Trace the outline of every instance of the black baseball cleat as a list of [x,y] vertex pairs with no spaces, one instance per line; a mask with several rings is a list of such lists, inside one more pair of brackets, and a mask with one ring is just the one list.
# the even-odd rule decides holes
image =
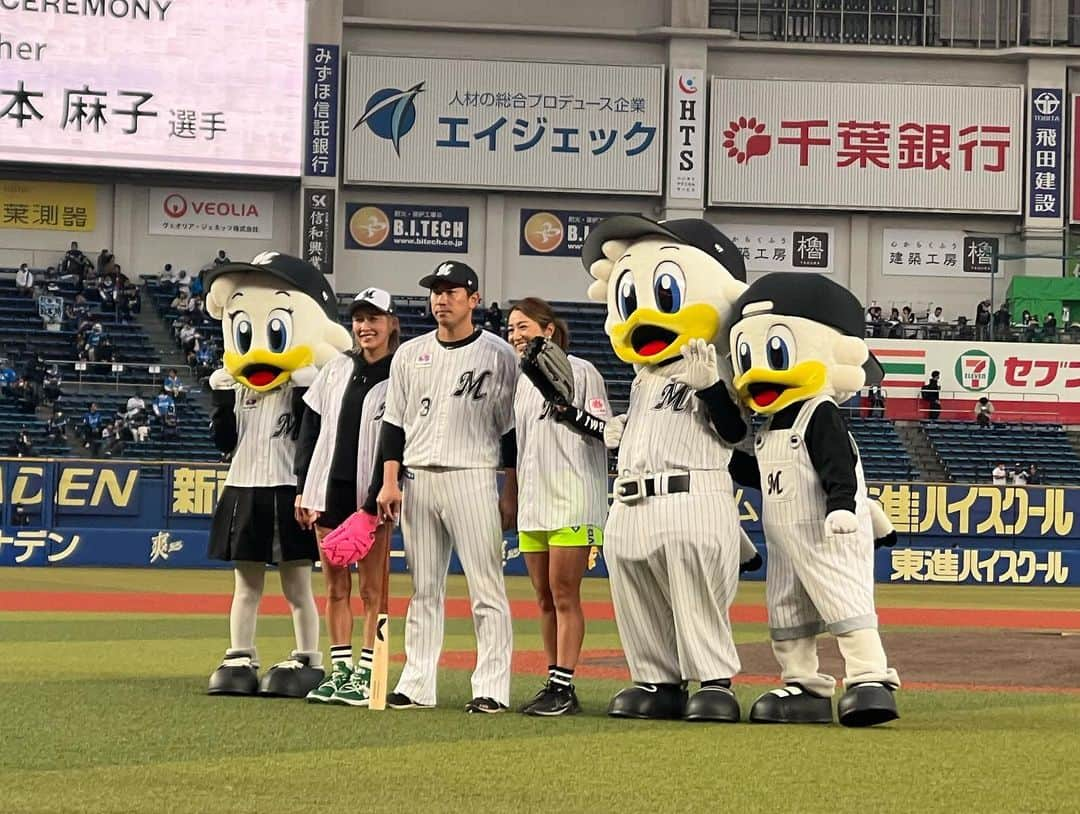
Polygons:
[[755,572],[763,566],[763,559],[759,553],[755,553],[752,558],[744,562],[740,563],[739,570],[739,574]]
[[524,714],[528,714],[529,709],[535,704],[543,698],[548,691],[551,683],[545,683],[533,696],[518,709],[518,712]]
[[397,692],[392,692],[387,695],[386,702],[388,707],[395,710],[412,709],[430,709],[435,707],[433,705],[423,704],[414,701],[403,693]]
[[227,651],[226,656],[222,663],[210,677],[207,695],[225,695],[248,696],[257,695],[259,688],[259,680],[257,670],[257,666],[253,660],[252,654],[247,651]]
[[307,654],[298,653],[294,651],[288,659],[273,666],[264,674],[259,684],[259,695],[267,697],[305,698],[309,692],[319,686],[325,678],[325,673],[322,667],[313,667]]
[[866,682],[849,686],[838,703],[838,717],[841,724],[848,727],[865,727],[881,724],[899,718],[893,688],[878,682]]
[[465,707],[465,711],[470,714],[480,713],[485,714],[496,714],[507,710],[508,706],[500,703],[489,697],[478,697],[471,700]]
[[684,720],[694,722],[714,722],[737,723],[741,718],[741,712],[737,699],[730,688],[720,685],[708,685],[700,688],[687,702],[682,716]]
[[574,687],[551,687],[544,692],[543,696],[539,699],[526,710],[525,714],[532,716],[545,717],[553,717],[565,715],[573,715],[580,712],[580,705]]
[[612,717],[636,719],[681,719],[687,703],[688,695],[685,684],[661,684],[639,683],[622,690],[614,696],[609,705],[608,715]]
[[832,703],[830,698],[811,693],[799,685],[792,684],[784,687],[771,690],[758,697],[750,709],[749,720],[753,723],[798,723],[827,724],[832,723]]

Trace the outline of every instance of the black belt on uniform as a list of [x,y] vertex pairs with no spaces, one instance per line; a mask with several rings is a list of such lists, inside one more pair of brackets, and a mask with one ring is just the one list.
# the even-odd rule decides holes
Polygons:
[[[656,482],[658,476],[647,476],[640,481],[629,480],[619,485],[622,499],[631,499],[639,495],[639,484],[644,483],[644,497],[652,497],[657,495]],[[685,493],[690,491],[690,473],[667,476],[666,481],[666,488],[661,494]]]

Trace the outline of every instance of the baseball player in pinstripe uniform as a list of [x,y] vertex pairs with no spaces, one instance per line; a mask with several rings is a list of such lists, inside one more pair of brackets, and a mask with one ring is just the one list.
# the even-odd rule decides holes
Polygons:
[[[311,568],[318,555],[313,534],[296,523],[293,511],[296,479],[292,469],[304,389],[314,380],[318,368],[350,346],[349,335],[336,320],[336,299],[323,274],[305,261],[275,252],[263,252],[250,263],[228,263],[203,273],[208,314],[222,322],[225,343],[224,366],[210,376],[213,400],[212,431],[217,448],[233,454],[228,476],[212,521],[208,556],[234,563],[235,586],[230,618],[231,644],[220,667],[210,676],[210,694],[261,694],[302,697],[323,679],[318,639],[318,615],[311,589]],[[258,680],[254,630],[264,584],[266,564],[277,564],[284,594],[292,610],[297,649]]]
[[[627,415],[614,418],[605,425],[605,444],[619,449],[615,497],[605,530],[605,552],[619,631],[634,685],[616,694],[608,710],[611,716],[738,722],[741,712],[729,684],[740,667],[727,614],[737,587],[740,559],[740,535],[729,467],[732,446],[746,436],[747,426],[720,375],[715,343],[724,344],[732,304],[745,288],[743,257],[729,239],[703,220],[680,220],[657,223],[638,216],[614,216],[592,229],[583,249],[583,260],[596,280],[588,294],[608,302],[607,332],[617,356],[637,367]],[[701,688],[688,700],[687,681],[701,681]]]
[[816,636],[827,629],[835,636],[846,665],[845,692],[838,704],[838,718],[845,726],[869,726],[898,718],[894,692],[900,684],[896,671],[889,666],[878,632],[874,598],[874,522],[857,447],[846,429],[837,404],[861,389],[867,381],[880,381],[881,370],[864,343],[863,307],[849,291],[817,274],[777,273],[761,277],[735,302],[736,318],[730,333],[735,382],[740,397],[753,411],[770,416],[754,445],[763,500],[762,519],[769,554],[766,593],[771,638],[785,686],[766,693],[755,702],[750,715],[752,722],[831,723],[835,679],[819,672]]
[[[578,713],[580,706],[572,683],[584,636],[585,622],[579,591],[592,546],[603,545],[603,527],[607,514],[607,454],[603,441],[604,420],[609,416],[606,388],[601,375],[592,364],[571,354],[568,358],[573,376],[573,398],[567,403],[550,402],[525,374],[519,377],[514,398],[515,429],[518,443],[517,472],[519,488],[518,539],[541,610],[541,630],[548,663],[548,680],[544,688],[521,709],[525,714],[544,717]],[[508,317],[508,338],[519,354],[525,354],[531,340],[537,337],[547,337],[565,351],[569,345],[569,329],[545,301],[532,297],[516,302]]]
[[[503,530],[513,525],[516,511],[515,440],[513,429],[513,395],[517,377],[516,353],[503,339],[474,327],[471,314],[479,301],[477,274],[463,262],[447,261],[419,282],[431,291],[430,302],[437,329],[402,345],[393,361],[380,442],[385,478],[377,501],[383,518],[396,518],[400,509],[406,556],[413,584],[405,631],[406,663],[395,690],[386,697],[389,708],[431,707],[436,703],[436,676],[444,632],[446,579],[452,547],[457,553],[468,581],[477,641],[477,663],[472,678],[473,698],[465,708],[469,713],[495,713],[508,708],[513,631],[502,569]],[[501,458],[507,472],[503,495],[498,496],[496,474]],[[402,465],[407,469],[404,490],[397,488]]]
[[[362,507],[375,515],[375,498],[382,482],[382,462],[376,458],[378,433],[384,408],[391,361],[399,342],[400,331],[389,292],[370,287],[356,296],[349,310],[357,349],[332,359],[320,372],[304,397],[306,405],[296,452],[297,493],[296,501],[297,521],[306,528],[314,527],[320,545],[324,537]],[[330,637],[331,675],[307,696],[309,701],[365,707],[369,701],[375,638],[389,533],[376,534],[374,546],[357,564],[360,593],[364,603],[365,617],[362,648],[355,671],[353,667],[352,639],[351,576],[349,567],[334,566],[323,556],[322,568],[327,588],[326,622]]]

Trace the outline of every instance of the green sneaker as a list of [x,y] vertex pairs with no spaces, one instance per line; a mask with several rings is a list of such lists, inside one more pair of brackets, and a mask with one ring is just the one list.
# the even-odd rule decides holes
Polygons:
[[370,669],[358,668],[352,674],[348,681],[337,690],[330,699],[329,703],[360,707],[369,705],[370,693]]
[[307,701],[313,703],[327,703],[331,701],[336,692],[349,682],[353,672],[346,662],[334,662],[332,672],[318,687],[310,691],[306,697]]

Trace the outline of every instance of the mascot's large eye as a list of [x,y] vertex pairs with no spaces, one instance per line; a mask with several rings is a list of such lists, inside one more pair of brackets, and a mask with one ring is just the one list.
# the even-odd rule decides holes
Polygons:
[[637,309],[637,301],[636,288],[634,284],[633,275],[630,270],[625,270],[617,281],[616,292],[616,299],[619,312],[623,320],[628,319],[630,315]]
[[790,329],[782,325],[774,325],[767,335],[765,345],[765,353],[768,364],[771,369],[781,371],[786,370],[793,366],[796,355],[796,345],[794,336]]
[[288,349],[292,330],[292,317],[290,312],[284,309],[275,309],[270,312],[267,322],[267,345],[272,352],[281,353]]
[[666,313],[674,313],[680,310],[684,295],[685,285],[685,277],[683,271],[679,265],[672,261],[662,261],[656,268],[653,275],[654,296],[659,311]]
[[750,345],[744,338],[741,333],[737,339],[735,345],[735,354],[740,373],[744,373],[752,367],[752,355]]
[[240,354],[245,354],[250,350],[253,336],[251,319],[246,312],[240,311],[232,313],[233,333],[234,344],[237,350]]

